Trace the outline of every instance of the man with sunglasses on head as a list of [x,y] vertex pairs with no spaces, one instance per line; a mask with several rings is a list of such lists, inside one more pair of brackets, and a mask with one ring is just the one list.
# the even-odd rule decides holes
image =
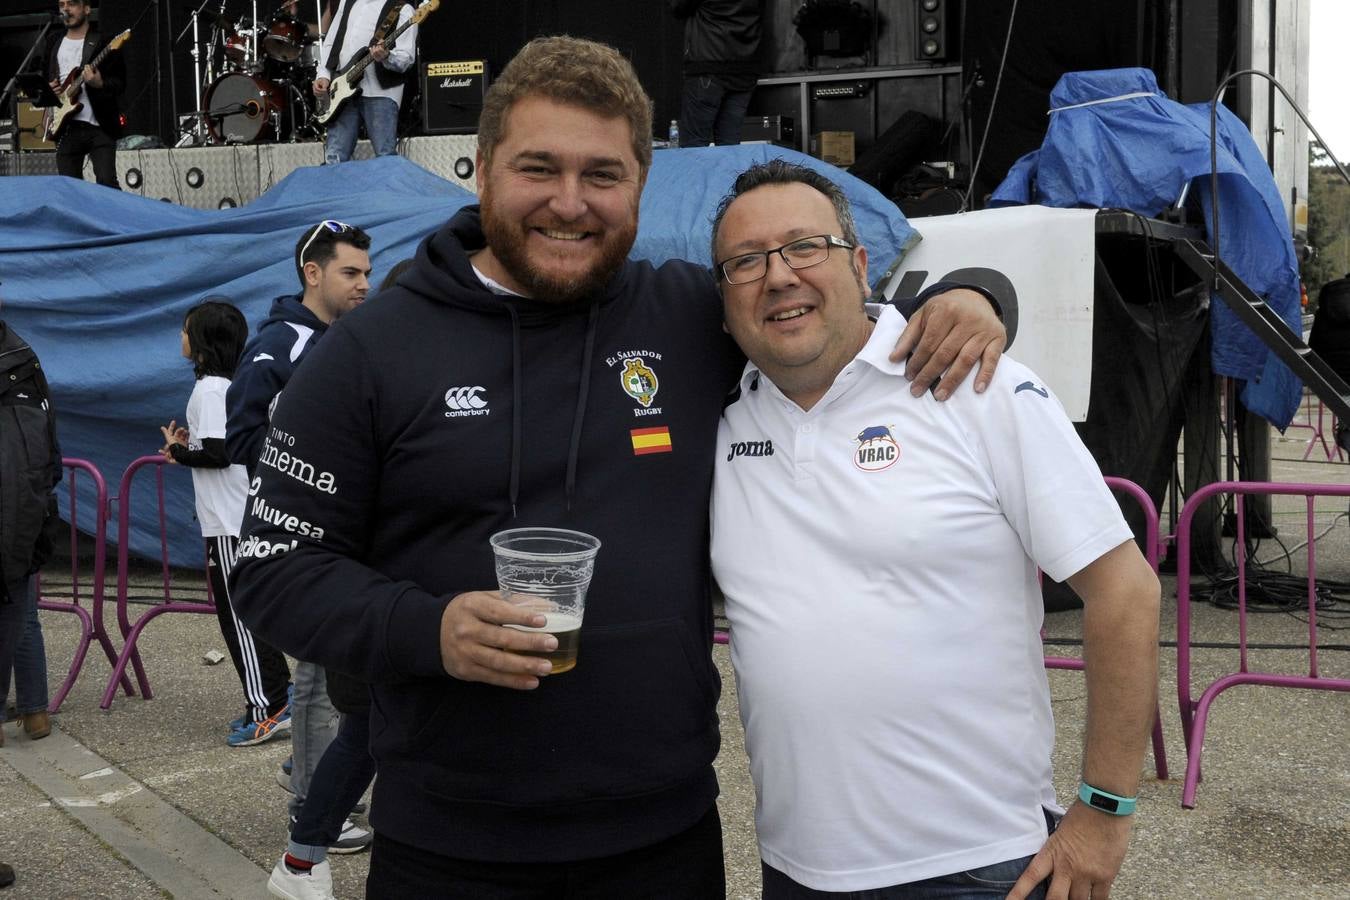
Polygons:
[[[713,252],[728,330],[749,359],[720,424],[711,518],[713,572],[724,592],[756,805],[765,900],[912,900],[916,898],[1047,897],[1106,897],[1126,852],[1140,771],[1155,706],[1159,587],[1098,470],[1057,401],[1028,368],[1004,359],[985,394],[962,391],[946,403],[903,397],[903,367],[888,358],[906,320],[892,307],[869,316],[866,249],[860,245],[847,197],[821,173],[778,160],[744,171],[714,216]],[[1082,595],[1088,708],[1080,797],[1061,818],[1050,771],[1054,729],[1039,632],[1043,610],[1037,567]]]
[[[299,658],[314,658],[372,683],[371,750],[377,762],[368,897],[506,898],[595,897],[711,899],[726,891],[716,781],[719,677],[710,652],[713,618],[708,575],[707,510],[719,412],[743,360],[723,332],[716,290],[707,268],[678,260],[658,266],[628,259],[637,232],[640,195],[652,161],[651,103],[629,62],[612,47],[567,36],[527,43],[489,89],[478,131],[479,205],[466,207],[420,245],[413,265],[386,294],[336,324],[291,383],[276,410],[272,431],[288,440],[289,467],[260,467],[257,500],[324,529],[318,540],[254,515],[245,526],[262,551],[239,562],[233,581],[246,622]],[[538,629],[545,617],[501,599],[488,538],[497,530],[531,525],[577,528],[601,539],[575,668],[557,675],[543,656],[558,640]],[[952,317],[924,337],[971,351],[951,383],[958,383],[989,347],[980,378],[989,378],[1004,335],[985,299],[973,294],[935,304]]]
[[[302,292],[275,298],[269,315],[245,347],[226,395],[227,419],[225,446],[231,462],[246,466],[254,495],[259,461],[285,452],[284,438],[268,442],[271,414],[277,399],[301,363],[332,323],[364,301],[370,286],[369,235],[357,227],[327,219],[305,230],[296,243],[294,261]],[[302,659],[295,667],[292,698],[270,698],[272,716],[262,723],[245,723],[237,746],[259,743],[288,728],[292,735],[292,756],[290,816],[298,816],[310,789],[311,780],[323,754],[336,735],[336,713],[327,692],[324,668]],[[350,853],[369,845],[370,833],[347,822],[332,849]],[[240,558],[257,551],[258,545],[245,540],[239,548]],[[266,646],[265,653],[281,655],[274,647]],[[265,644],[257,642],[261,654]]]

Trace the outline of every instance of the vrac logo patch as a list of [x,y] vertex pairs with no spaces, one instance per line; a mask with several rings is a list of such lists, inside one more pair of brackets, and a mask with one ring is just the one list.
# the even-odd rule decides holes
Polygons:
[[468,386],[464,387],[452,387],[445,393],[444,400],[448,410],[444,415],[448,417],[483,416],[491,414],[487,401],[481,395],[485,392],[485,388],[481,386]]
[[893,437],[889,427],[884,425],[864,427],[854,439],[859,445],[854,452],[854,463],[860,470],[872,472],[887,469],[900,458],[900,450],[898,444]]

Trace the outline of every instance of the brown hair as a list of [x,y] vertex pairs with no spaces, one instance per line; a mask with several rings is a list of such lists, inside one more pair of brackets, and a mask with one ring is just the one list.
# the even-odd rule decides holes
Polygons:
[[577,106],[605,117],[623,117],[631,128],[633,150],[644,178],[652,162],[652,104],[629,61],[614,48],[598,42],[562,35],[537,38],[526,44],[507,65],[487,93],[479,120],[478,142],[485,164],[490,163],[493,151],[502,138],[506,115],[513,104],[527,96],[534,95]]

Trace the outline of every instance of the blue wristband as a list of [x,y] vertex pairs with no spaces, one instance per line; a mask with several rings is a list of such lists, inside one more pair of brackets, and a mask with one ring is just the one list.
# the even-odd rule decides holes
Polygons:
[[1080,781],[1079,799],[1088,806],[1108,814],[1118,816],[1126,816],[1134,813],[1137,802],[1137,797],[1123,797],[1092,786]]

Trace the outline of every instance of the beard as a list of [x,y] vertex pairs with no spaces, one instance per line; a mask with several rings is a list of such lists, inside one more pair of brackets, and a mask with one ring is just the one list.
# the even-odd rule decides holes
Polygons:
[[[480,211],[482,227],[487,243],[496,259],[532,299],[560,304],[573,302],[600,291],[621,268],[636,239],[637,227],[635,215],[632,222],[618,229],[607,229],[601,240],[599,256],[589,269],[579,274],[559,275],[538,264],[549,260],[531,260],[527,243],[530,227],[518,221],[508,221],[496,215],[494,206],[484,198]],[[558,225],[559,230],[565,230],[568,226]]]

